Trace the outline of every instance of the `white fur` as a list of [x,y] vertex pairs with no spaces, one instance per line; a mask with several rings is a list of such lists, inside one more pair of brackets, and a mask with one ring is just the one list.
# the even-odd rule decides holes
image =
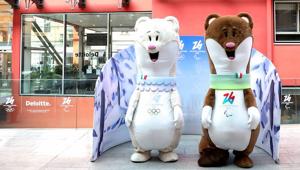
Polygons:
[[[136,30],[136,41],[135,45],[136,55],[136,61],[139,74],[145,75],[158,76],[164,76],[175,75],[176,60],[179,56],[179,37],[178,33],[179,25],[177,19],[174,17],[167,17],[164,19],[149,19],[143,17],[143,19],[137,21],[135,28]],[[159,51],[159,59],[155,62],[151,61],[150,58],[149,53],[155,53]],[[149,46],[154,46],[157,47],[153,50],[148,49]],[[149,36],[151,37],[151,41],[149,40]],[[158,40],[156,40],[156,36],[158,36]]]
[[215,16],[214,18],[210,18],[208,22],[209,26],[216,18]]
[[[131,97],[125,119],[127,125],[131,136],[132,142],[136,152],[132,155],[131,160],[134,162],[140,162],[148,160],[148,150],[159,150],[159,157],[163,162],[176,161],[178,158],[177,154],[173,151],[178,145],[181,134],[181,130],[183,126],[183,116],[180,99],[178,92],[175,87],[175,90],[168,92],[162,92],[140,91],[136,89]],[[167,17],[164,19],[152,19],[145,17],[138,19],[135,26],[136,34],[136,38],[135,49],[138,74],[143,75],[147,75],[147,77],[171,77],[176,75],[176,60],[179,56],[179,41],[178,36],[179,25],[177,19],[174,17]],[[149,53],[155,53],[159,52],[158,60],[154,62],[150,59]],[[149,109],[154,109],[152,108],[161,110],[159,114],[155,115],[149,113]],[[154,101],[154,98],[159,98],[159,101]],[[149,46],[154,47],[156,48],[149,48]]]
[[[202,117],[203,127],[208,129],[209,136],[214,144],[218,147],[224,149],[233,149],[239,151],[243,151],[248,145],[250,140],[251,134],[251,130],[256,128],[259,122],[259,112],[256,107],[251,107],[247,109],[245,105],[244,99],[244,95],[243,90],[215,90],[215,103],[214,107],[212,111],[207,106],[203,108]],[[248,37],[243,40],[235,50],[235,56],[234,60],[230,60],[227,56],[225,50],[218,42],[213,39],[207,39],[206,44],[209,55],[216,70],[216,74],[221,74],[246,73],[247,66],[249,62],[252,46],[252,37]],[[227,102],[224,99],[227,93],[233,93],[234,98],[233,103]]]
[[[174,40],[179,42],[179,37],[178,33],[179,29],[179,25],[177,19],[174,17],[169,16],[164,19],[160,19],[154,18],[156,19],[151,19],[147,17],[143,17],[137,20],[137,22],[135,26],[136,37],[136,41],[143,44],[146,47],[150,44],[148,36],[153,36],[159,35],[160,39],[159,39],[158,43],[164,44]],[[155,32],[157,31],[161,32],[158,34]]]
[[248,37],[242,41],[235,51],[235,58],[234,60],[230,60],[227,56],[224,48],[215,40],[210,38],[206,40],[206,44],[209,55],[215,67],[217,74],[221,74],[242,73],[246,74],[246,69],[249,62],[250,54],[251,56],[252,42],[252,37]]
[[246,17],[240,17],[248,23],[250,23],[249,19]]
[[[215,90],[215,105],[212,112],[212,122],[208,129],[209,135],[214,144],[218,147],[224,149],[232,149],[240,151],[244,150],[248,146],[251,134],[251,130],[248,124],[249,118],[247,110],[245,106],[243,90]],[[231,93],[232,91],[235,98],[233,104],[227,103],[223,104],[224,98],[224,93]]]
[[172,41],[163,46],[159,46],[159,57],[157,61],[156,62],[152,62],[150,58],[149,53],[145,48],[145,47],[138,43],[135,44],[136,59],[137,69],[138,67],[138,72],[140,75],[159,76],[175,76],[175,70],[172,70],[173,67],[176,67],[176,59],[178,58],[179,54],[179,50],[178,43],[174,41]]

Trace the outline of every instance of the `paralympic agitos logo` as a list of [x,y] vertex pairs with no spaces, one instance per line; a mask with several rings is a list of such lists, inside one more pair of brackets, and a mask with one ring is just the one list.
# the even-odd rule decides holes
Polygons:
[[231,104],[233,104],[235,97],[233,93],[233,92],[229,93],[225,93],[224,96],[225,97],[223,101],[223,104],[226,104],[228,102]]

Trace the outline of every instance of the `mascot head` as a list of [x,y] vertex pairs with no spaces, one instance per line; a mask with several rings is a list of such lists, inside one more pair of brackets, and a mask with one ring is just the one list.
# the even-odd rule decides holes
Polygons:
[[242,13],[236,16],[219,16],[216,14],[209,15],[206,20],[205,24],[206,36],[206,46],[210,59],[211,72],[214,74],[221,74],[244,73],[249,73],[249,63],[251,52],[253,39],[252,34],[253,23],[251,18],[247,13]]
[[179,56],[179,37],[178,33],[179,29],[179,25],[178,21],[175,17],[169,16],[163,19],[151,19],[147,17],[142,17],[137,20],[135,25],[136,39],[135,41],[136,61],[138,72],[138,74],[142,75],[153,76],[175,76],[176,72],[176,61]]

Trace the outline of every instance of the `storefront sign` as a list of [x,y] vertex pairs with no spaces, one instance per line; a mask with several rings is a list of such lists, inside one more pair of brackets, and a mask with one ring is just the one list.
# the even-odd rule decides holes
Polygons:
[[81,58],[86,57],[101,57],[103,56],[99,56],[99,52],[93,52],[89,51],[91,52],[81,53],[83,52],[75,53],[75,57],[83,57]]
[[26,101],[26,106],[43,106],[48,107],[46,106],[51,106],[51,104],[49,102],[45,101]]
[[25,107],[28,112],[35,113],[45,113],[49,112],[52,105],[50,102],[42,100],[38,101],[34,100],[35,101],[26,100],[25,103]]

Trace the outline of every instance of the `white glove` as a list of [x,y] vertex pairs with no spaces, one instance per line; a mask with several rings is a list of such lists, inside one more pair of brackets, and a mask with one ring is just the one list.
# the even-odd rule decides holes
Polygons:
[[254,129],[256,129],[260,122],[260,113],[258,109],[256,107],[252,106],[253,107],[248,108],[248,116],[249,114],[248,124],[249,128]]
[[174,124],[176,129],[181,129],[184,125],[183,113],[181,107],[179,106],[175,106],[174,109]]
[[208,126],[210,126],[212,122],[212,117],[211,119],[212,115],[212,108],[211,106],[207,106],[207,105],[203,107],[202,112],[202,126],[206,129],[210,127]]

